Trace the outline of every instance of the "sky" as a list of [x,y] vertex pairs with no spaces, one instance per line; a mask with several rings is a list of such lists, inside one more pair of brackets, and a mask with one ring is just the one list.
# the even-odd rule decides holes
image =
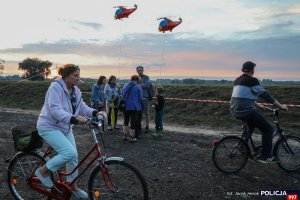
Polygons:
[[[257,64],[255,76],[261,79],[267,78],[275,80],[300,80],[300,0],[294,0],[279,1],[273,0],[221,0],[166,0],[162,1],[146,0],[50,0],[0,0],[1,5],[0,20],[0,59],[5,60],[4,66],[5,70],[3,75],[22,74],[18,67],[18,63],[29,57],[36,57],[53,63],[53,75],[55,75],[55,68],[68,63],[73,63],[79,65],[81,69],[81,76],[95,78],[101,75],[115,75],[120,78],[127,78],[134,74],[136,66],[143,65],[146,73],[153,79],[158,78],[200,78],[231,79],[239,75],[242,64],[249,60]],[[158,31],[159,17],[167,17],[176,21],[180,16],[184,21],[171,32],[162,33]],[[138,4],[138,9],[127,18],[123,20],[114,20],[115,6],[126,6],[130,8]]]

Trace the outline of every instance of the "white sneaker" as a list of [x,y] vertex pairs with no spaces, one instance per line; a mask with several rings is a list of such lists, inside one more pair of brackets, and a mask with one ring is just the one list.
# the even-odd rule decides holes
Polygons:
[[115,129],[120,129],[120,126],[116,124],[115,127]]
[[112,130],[112,126],[109,125],[108,128],[108,130]]

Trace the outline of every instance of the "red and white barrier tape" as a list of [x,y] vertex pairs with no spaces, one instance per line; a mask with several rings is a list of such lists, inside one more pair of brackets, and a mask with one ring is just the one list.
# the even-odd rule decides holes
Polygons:
[[[194,99],[190,99],[174,98],[164,98],[167,100],[183,101],[192,102],[196,102],[211,103],[223,103],[228,104],[231,102],[229,101],[213,100],[204,100]],[[290,104],[282,104],[288,107],[296,107],[300,108],[300,105]],[[267,106],[271,106],[274,104],[266,103],[259,103],[259,104]]]
[[[195,99],[191,99],[175,98],[165,97],[166,100],[182,101],[187,102],[194,102],[211,103],[220,103],[229,104],[230,102],[230,101],[214,100],[205,100]],[[300,105],[290,104],[283,104],[288,107],[293,107],[300,108]],[[268,103],[259,103],[259,104],[267,106],[272,106],[272,104]],[[90,94],[92,92],[81,92],[84,93]]]

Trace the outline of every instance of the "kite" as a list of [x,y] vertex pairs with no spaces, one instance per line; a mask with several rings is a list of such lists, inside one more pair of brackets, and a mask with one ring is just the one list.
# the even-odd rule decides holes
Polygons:
[[179,21],[173,21],[165,17],[157,19],[158,20],[164,19],[160,22],[158,30],[161,32],[170,31],[171,33],[173,29],[177,26],[182,23],[182,19],[180,18],[179,17]]
[[121,20],[123,18],[128,18],[130,14],[131,14],[137,9],[137,5],[135,4],[133,8],[127,9],[126,6],[117,6],[113,8],[118,8],[115,13],[115,14],[114,18],[117,19]]

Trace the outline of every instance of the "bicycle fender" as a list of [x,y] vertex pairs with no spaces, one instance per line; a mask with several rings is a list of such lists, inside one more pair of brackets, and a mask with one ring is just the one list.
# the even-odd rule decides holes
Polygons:
[[120,157],[107,157],[109,158],[105,158],[104,163],[108,161],[119,161],[120,162],[124,160],[124,158]]

